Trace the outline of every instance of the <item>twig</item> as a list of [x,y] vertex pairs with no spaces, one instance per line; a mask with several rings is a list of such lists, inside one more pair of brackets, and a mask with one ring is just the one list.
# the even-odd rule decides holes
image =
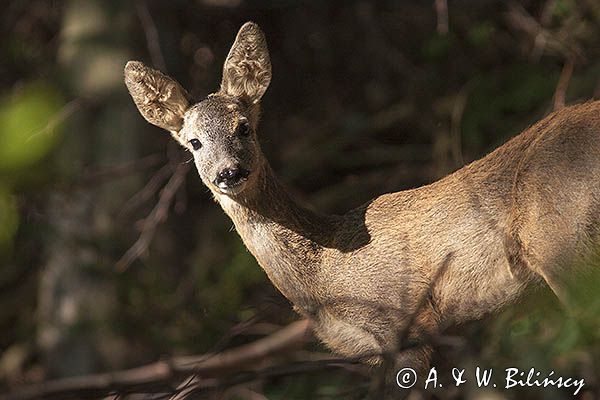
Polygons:
[[257,314],[249,319],[241,322],[235,325],[228,330],[212,347],[211,352],[215,352],[219,351],[227,345],[230,341],[234,337],[243,333],[258,322],[261,316]]
[[45,134],[50,133],[60,124],[67,120],[71,116],[82,108],[84,102],[84,98],[77,98],[72,100],[67,103],[55,114],[50,118],[45,126],[38,130],[27,135],[26,143],[36,138],[37,136]]
[[[285,351],[305,343],[308,339],[309,321],[303,320],[293,323],[273,334],[249,344],[216,354],[196,356],[178,357],[153,363],[148,365],[132,369],[45,382],[25,387],[10,393],[5,397],[6,400],[55,399],[90,397],[104,396],[117,393],[121,394],[136,391],[140,393],[159,393],[167,391],[173,392],[172,382],[190,374],[200,377],[216,377],[232,371],[238,371],[248,365]],[[215,382],[211,380],[211,385],[215,386]]]
[[386,378],[394,365],[394,357],[403,352],[413,348],[419,347],[428,342],[432,344],[435,338],[429,335],[425,335],[421,340],[421,343],[412,343],[408,340],[415,322],[420,312],[430,300],[433,288],[437,283],[440,278],[444,275],[454,256],[454,253],[448,253],[441,265],[437,268],[427,289],[421,296],[414,310],[410,315],[407,321],[399,332],[396,348],[391,351],[386,352],[382,355],[383,362],[379,374],[374,381],[372,386],[371,393],[374,399],[378,399],[383,398],[385,392]]
[[96,185],[140,171],[150,168],[160,163],[163,158],[161,155],[153,154],[145,157],[120,164],[107,166],[97,166],[91,167],[84,171],[79,179],[71,183],[66,183],[64,186],[68,189],[73,188],[86,187]]
[[409,320],[404,326],[399,336],[398,343],[398,351],[401,351],[408,347],[407,340],[409,338],[410,330],[413,326],[418,314],[429,301],[434,287],[443,276],[455,255],[452,251],[451,253],[447,254],[442,263],[436,270],[426,291],[420,297],[414,312],[410,316]]
[[116,269],[121,272],[125,270],[136,260],[147,252],[159,224],[165,221],[167,217],[169,208],[177,191],[184,182],[186,174],[190,168],[190,164],[179,164],[168,182],[162,190],[158,202],[150,214],[144,221],[141,234],[138,239],[134,244],[123,256],[116,264]]
[[449,24],[448,9],[447,0],[435,0],[435,8],[437,16],[437,27],[436,27],[438,34],[442,35],[446,35],[449,30]]
[[556,0],[547,0],[542,10],[540,17],[540,24],[545,27],[551,24],[552,17],[556,3]]
[[330,368],[344,368],[349,364],[358,364],[361,362],[356,359],[349,359],[331,358],[322,360],[298,362],[291,363],[284,366],[278,365],[250,371],[233,376],[228,379],[215,380],[197,379],[190,385],[185,388],[185,393],[181,392],[169,399],[176,400],[191,399],[197,399],[199,395],[205,392],[212,391],[251,381],[261,380],[317,371]]
[[451,125],[450,129],[451,139],[451,150],[455,165],[458,167],[464,165],[464,159],[462,151],[462,145],[461,124],[468,97],[468,83],[462,87],[457,95],[452,109],[451,118]]
[[160,45],[158,31],[145,1],[143,0],[136,0],[136,9],[144,31],[148,49],[153,65],[164,72],[167,72],[165,59],[161,50]]
[[565,106],[566,96],[566,92],[571,79],[574,67],[574,61],[572,57],[566,59],[561,72],[554,95],[554,101],[553,108],[555,111],[560,109]]
[[[541,27],[546,28],[550,24],[552,16],[553,11],[555,6],[556,0],[548,0],[544,6],[541,14],[539,23]],[[534,40],[534,47],[532,51],[532,57],[535,61],[539,61],[544,50],[546,43],[546,35],[542,34],[537,34]]]
[[[282,354],[309,341],[309,322],[304,320],[293,323],[271,335],[255,342],[216,354],[172,358],[132,369],[58,380],[33,385],[16,390],[1,398],[8,400],[87,398],[94,398],[110,395],[120,396],[133,393],[142,394],[160,394],[159,397],[152,396],[154,400],[161,398],[176,400],[192,398],[204,392],[217,390],[248,382],[309,372],[332,368],[342,368],[351,373],[367,377],[368,367],[360,364],[364,356],[349,358],[334,358],[328,357],[294,362],[283,365],[272,365],[261,369],[243,370],[248,366],[275,355]],[[187,376],[188,377],[176,390],[172,384]],[[416,347],[412,343],[403,350]],[[372,356],[385,356],[381,353],[373,353]],[[437,343],[434,336],[431,343]],[[348,368],[355,365],[356,369]],[[453,342],[449,345],[457,345]]]
[[162,167],[151,177],[146,185],[138,192],[128,200],[125,203],[119,213],[119,215],[126,214],[137,207],[144,202],[148,200],[158,191],[160,186],[172,173],[172,167],[171,163],[168,163]]
[[[534,18],[529,14],[521,4],[515,2],[511,2],[506,16],[507,22],[515,29],[523,32],[530,37],[534,44],[534,49],[543,49],[547,48],[568,58],[576,56],[582,57],[581,51],[575,43],[570,43],[547,29],[543,26]],[[531,55],[534,60],[537,55],[534,52]]]

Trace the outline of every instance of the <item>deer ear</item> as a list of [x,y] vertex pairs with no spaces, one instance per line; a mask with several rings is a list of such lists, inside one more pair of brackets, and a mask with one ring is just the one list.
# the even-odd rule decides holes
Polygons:
[[221,92],[231,96],[241,98],[248,101],[252,104],[258,103],[267,89],[271,79],[271,65],[265,37],[262,31],[257,24],[250,22],[246,22],[240,29],[232,46],[224,64],[223,73],[223,77],[221,85]]
[[138,61],[129,61],[126,65],[124,71],[125,83],[131,96],[142,116],[150,123],[170,131],[175,137],[182,127],[184,115],[189,106],[189,96],[179,83],[159,71],[153,69]]

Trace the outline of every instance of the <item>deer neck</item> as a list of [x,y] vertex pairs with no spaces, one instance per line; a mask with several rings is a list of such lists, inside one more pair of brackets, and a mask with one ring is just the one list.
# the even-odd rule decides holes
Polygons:
[[269,164],[265,161],[255,178],[257,181],[249,194],[244,193],[234,198],[219,193],[215,193],[218,202],[233,221],[237,230],[247,247],[257,260],[275,286],[292,302],[301,309],[312,306],[316,301],[316,294],[319,289],[318,278],[324,251],[331,243],[335,232],[336,217],[320,215],[297,204],[277,180]]

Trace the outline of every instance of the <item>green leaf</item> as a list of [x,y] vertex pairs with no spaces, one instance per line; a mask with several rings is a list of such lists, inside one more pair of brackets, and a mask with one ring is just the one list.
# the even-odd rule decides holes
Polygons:
[[54,146],[61,132],[61,123],[65,116],[63,110],[64,102],[59,92],[49,85],[42,83],[33,83],[19,90],[11,96],[0,101],[0,170],[14,170],[31,166],[47,154]]

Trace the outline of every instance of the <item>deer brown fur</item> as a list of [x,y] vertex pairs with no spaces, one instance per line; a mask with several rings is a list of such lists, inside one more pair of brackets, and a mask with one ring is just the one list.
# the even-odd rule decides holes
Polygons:
[[[227,58],[220,91],[190,107],[187,94],[176,81],[138,62],[129,62],[125,69],[125,82],[139,110],[148,121],[167,130],[192,153],[201,178],[233,221],[242,239],[275,286],[294,304],[297,311],[312,320],[315,333],[330,349],[347,357],[364,357],[367,362],[380,362],[379,354],[396,349],[401,338],[415,341],[435,335],[446,327],[479,318],[517,300],[532,285],[543,281],[560,297],[566,299],[565,281],[574,262],[595,254],[600,224],[600,102],[590,102],[554,112],[487,156],[434,183],[421,188],[382,195],[342,216],[320,215],[297,204],[278,181],[258,145],[257,129],[260,99],[270,83],[271,69],[264,35],[255,23],[243,25]],[[405,361],[426,364],[432,348],[423,342],[401,354]]]

